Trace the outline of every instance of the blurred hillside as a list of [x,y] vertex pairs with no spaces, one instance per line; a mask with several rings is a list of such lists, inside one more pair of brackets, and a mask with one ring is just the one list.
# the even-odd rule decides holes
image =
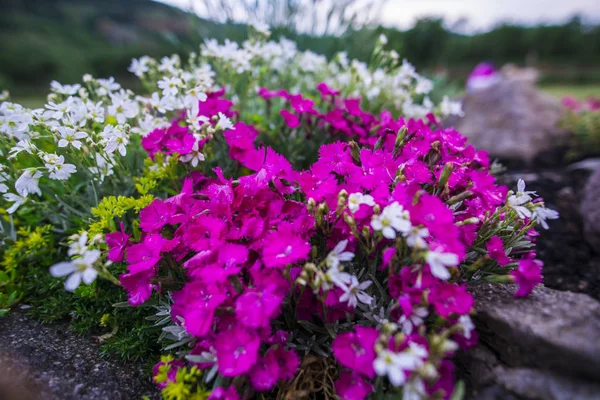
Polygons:
[[[241,42],[246,36],[246,26],[238,24],[220,24],[204,19],[167,5],[148,0],[0,0],[0,88],[9,88],[15,93],[33,91],[41,87],[46,88],[52,78],[66,83],[78,81],[85,72],[100,76],[114,76],[122,81],[128,79],[127,67],[131,58],[143,55],[159,56],[175,53],[185,54],[196,50],[204,38],[214,37],[222,41],[225,37]],[[542,71],[542,79],[549,82],[586,83],[600,82],[600,26],[586,26],[578,17],[562,25],[527,27],[504,24],[486,33],[471,35],[460,35],[446,28],[441,19],[426,19],[418,21],[414,27],[405,31],[379,27],[371,29],[349,30],[341,36],[315,37],[295,34],[287,29],[273,29],[275,38],[282,35],[297,41],[300,48],[330,55],[338,51],[348,51],[349,56],[368,61],[376,36],[384,32],[389,38],[388,48],[392,48],[422,69],[447,72],[451,78],[462,80],[475,64],[485,59],[499,65],[509,62],[538,66]]]
[[128,76],[127,68],[132,58],[146,54],[157,56],[178,52],[185,53],[195,50],[204,36],[213,36],[224,38],[229,36],[242,38],[246,31],[245,27],[232,25],[222,26],[193,16],[173,7],[147,0],[0,0],[0,87],[19,88],[46,86],[51,79],[67,82],[78,80],[87,72],[100,76]]

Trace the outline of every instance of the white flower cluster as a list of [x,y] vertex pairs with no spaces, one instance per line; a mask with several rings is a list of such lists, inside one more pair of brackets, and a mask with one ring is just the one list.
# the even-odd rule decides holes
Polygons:
[[[74,258],[70,261],[57,263],[50,268],[50,272],[53,277],[63,277],[68,276],[65,282],[65,289],[68,291],[74,291],[81,283],[90,284],[95,280],[98,275],[98,271],[95,267],[96,262],[100,259],[101,251],[94,249],[92,250],[88,248],[88,238],[87,231],[80,235],[75,235],[71,237],[73,241],[70,246],[68,251],[68,255]],[[91,244],[97,243],[101,238],[99,235],[91,240]]]
[[[428,249],[428,245],[426,240],[429,236],[429,230],[425,227],[412,225],[410,218],[410,213],[406,210],[397,202],[393,202],[387,206],[379,213],[374,214],[371,221],[371,226],[375,232],[380,232],[386,238],[391,240],[401,237],[405,239],[407,245],[413,249],[425,251],[425,261],[430,267],[432,274],[439,279],[446,280],[450,278],[450,273],[447,268],[458,265],[460,259],[455,253],[441,252],[437,249]],[[364,204],[370,207],[376,206],[372,196],[359,193],[353,193],[348,196],[348,208],[353,214]]]
[[547,222],[548,219],[559,219],[559,214],[557,211],[546,208],[543,203],[535,203],[532,196],[537,196],[536,191],[526,191],[526,183],[521,179],[519,179],[516,193],[511,193],[508,198],[507,201],[508,206],[514,210],[521,219],[529,218],[533,220],[538,224],[542,225],[543,229],[549,229],[549,226]]
[[356,308],[359,302],[369,305],[373,302],[373,298],[363,291],[373,283],[369,280],[360,283],[357,276],[351,274],[343,271],[340,267],[342,262],[350,262],[354,257],[353,253],[345,250],[349,240],[343,240],[337,244],[335,248],[330,252],[326,258],[325,263],[329,268],[326,274],[327,278],[336,286],[342,289],[343,293],[338,300],[342,303],[348,303],[351,307]]
[[[344,96],[360,97],[376,104],[387,104],[397,110],[405,117],[423,117],[433,111],[444,117],[463,114],[461,104],[446,97],[437,107],[428,97],[433,88],[433,82],[417,73],[414,67],[406,59],[399,63],[399,55],[394,51],[386,51],[381,47],[377,48],[379,58],[385,66],[375,68],[355,59],[349,60],[346,52],[339,53],[330,60],[309,50],[299,51],[295,42],[282,38],[277,41],[263,40],[268,34],[258,38],[252,37],[241,44],[227,40],[221,45],[216,39],[207,39],[201,46],[200,57],[197,64],[210,71],[210,65],[219,73],[218,80],[228,84],[243,74],[251,74],[259,86],[279,88],[282,81],[293,81],[295,86],[285,89],[302,92],[314,89],[317,84],[324,81],[332,87],[341,90]],[[153,75],[156,68],[170,77],[159,82],[159,86],[165,96],[175,96],[183,80],[180,74],[189,72],[178,71],[180,64],[178,56],[162,59],[160,65],[153,59],[146,57],[133,61],[129,69],[143,80]]]

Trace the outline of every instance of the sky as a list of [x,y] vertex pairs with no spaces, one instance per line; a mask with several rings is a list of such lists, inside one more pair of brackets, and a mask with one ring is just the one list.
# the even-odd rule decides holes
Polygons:
[[[525,24],[563,22],[576,13],[580,14],[589,22],[600,23],[600,0],[437,0],[388,0],[380,14],[380,18],[383,25],[405,29],[411,27],[418,18],[428,16],[443,17],[451,25],[462,18],[466,18],[467,22],[461,26],[460,30],[464,32],[475,32],[490,29],[499,22],[507,21]],[[159,1],[189,9],[190,3],[196,1],[200,3],[204,0],[161,0]]]

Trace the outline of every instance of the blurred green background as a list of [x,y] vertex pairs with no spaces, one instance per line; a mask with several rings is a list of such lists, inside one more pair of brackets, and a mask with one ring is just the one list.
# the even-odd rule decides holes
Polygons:
[[[197,49],[204,38],[229,39],[242,42],[248,33],[245,25],[233,23],[216,23],[174,7],[148,0],[0,0],[0,89],[10,89],[13,99],[29,106],[42,105],[50,80],[55,79],[63,83],[79,82],[83,74],[88,73],[101,77],[113,76],[129,87],[135,82],[127,71],[131,58],[146,54],[158,57],[174,53],[186,54]],[[297,33],[288,28],[273,28],[273,38],[284,36],[296,41],[301,49],[309,49],[329,56],[339,51],[347,51],[349,56],[366,61],[378,36],[383,33],[389,38],[387,49],[393,49],[429,75],[442,74],[461,87],[470,71],[480,61],[488,61],[500,66],[509,63],[534,66],[540,71],[539,86],[555,96],[571,94],[581,98],[593,95],[600,96],[600,25],[586,25],[580,17],[575,16],[566,23],[555,25],[523,26],[502,23],[488,32],[469,35],[459,34],[447,28],[442,19],[420,19],[408,30],[379,27],[348,29],[341,35],[316,37]]]

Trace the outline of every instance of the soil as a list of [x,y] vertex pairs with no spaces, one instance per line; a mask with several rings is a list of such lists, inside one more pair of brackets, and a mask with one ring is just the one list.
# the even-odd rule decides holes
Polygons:
[[600,254],[585,241],[583,230],[583,217],[579,210],[584,188],[591,171],[569,169],[570,163],[565,162],[562,154],[545,154],[537,159],[531,167],[522,164],[507,162],[508,170],[499,180],[502,184],[514,189],[519,178],[524,179],[527,184],[527,190],[535,190],[544,200],[547,207],[557,210],[560,214],[560,219],[549,221],[550,229],[546,231],[540,226],[537,247],[538,256],[544,263],[544,282],[546,286],[554,289],[584,293],[600,301]]
[[142,366],[113,359],[101,358],[97,342],[91,337],[79,336],[69,330],[69,322],[44,325],[28,316],[23,310],[13,309],[0,320],[0,400],[97,400],[106,399],[117,400],[140,399],[144,394],[151,399],[159,398],[157,390]]

